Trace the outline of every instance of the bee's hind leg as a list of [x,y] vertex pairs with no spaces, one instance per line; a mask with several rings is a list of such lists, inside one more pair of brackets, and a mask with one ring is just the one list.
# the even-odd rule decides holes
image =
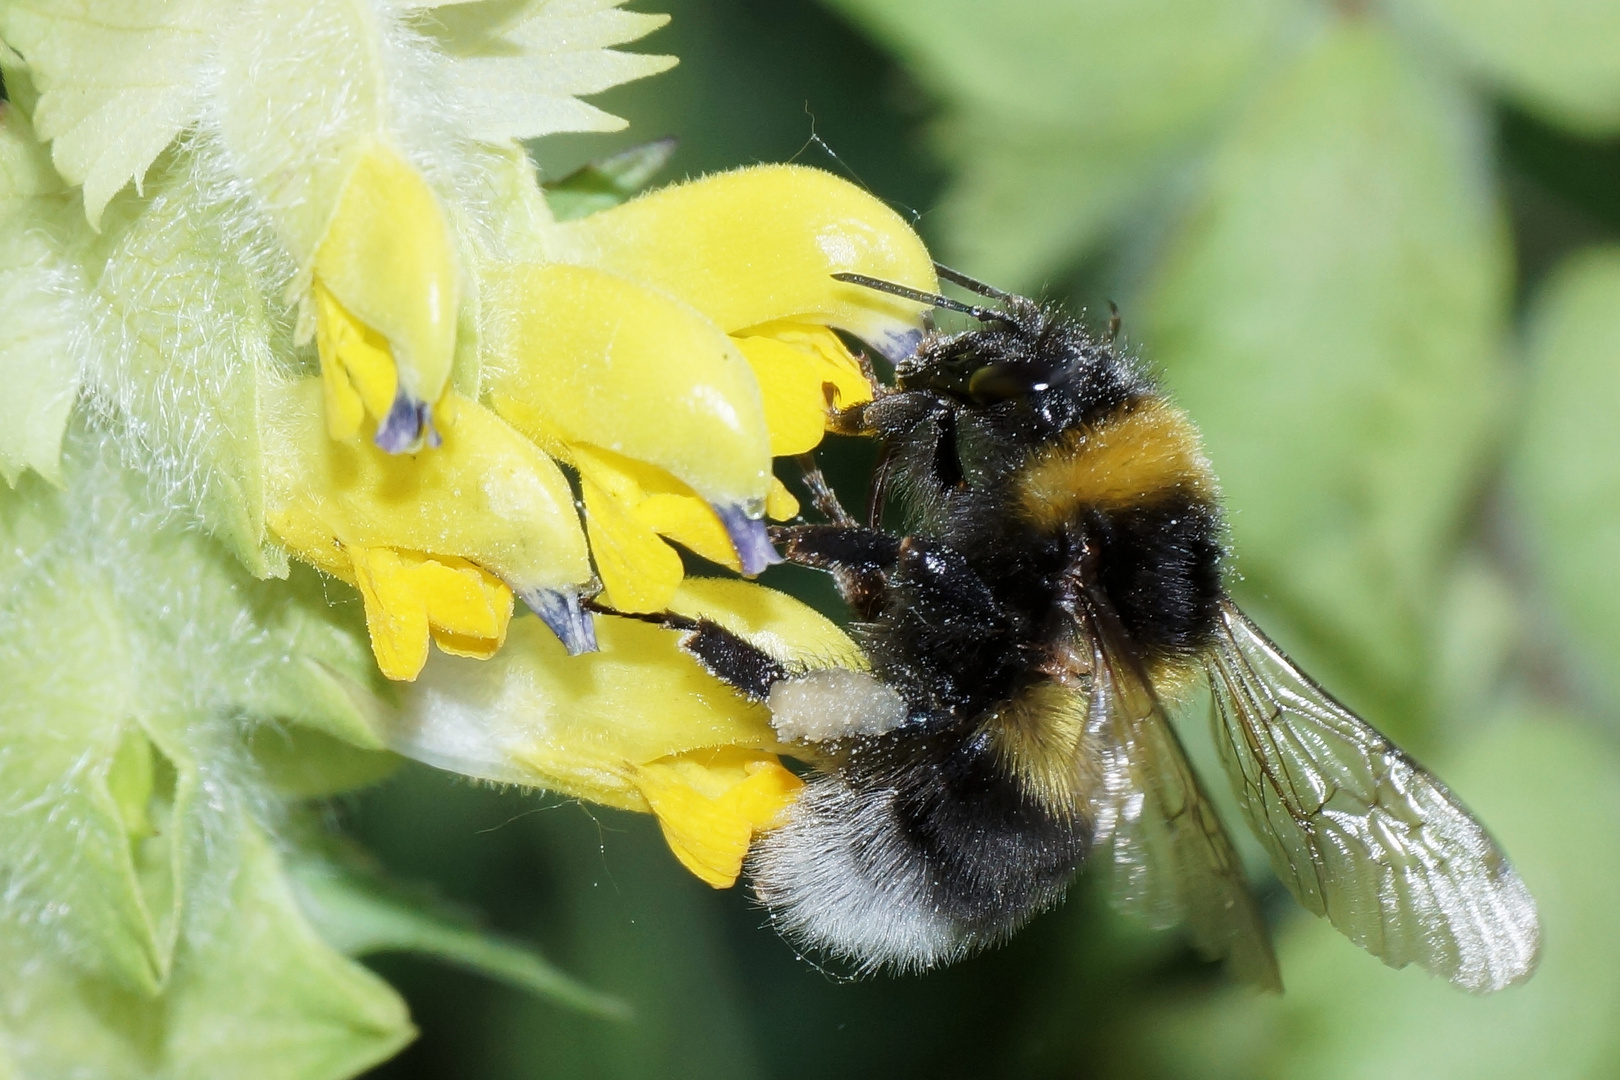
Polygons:
[[788,676],[787,668],[782,662],[735,633],[708,619],[697,619],[671,612],[647,613],[622,612],[591,601],[585,605],[595,612],[651,623],[681,633],[680,646],[708,672],[744,696],[757,701],[765,701],[773,685]]

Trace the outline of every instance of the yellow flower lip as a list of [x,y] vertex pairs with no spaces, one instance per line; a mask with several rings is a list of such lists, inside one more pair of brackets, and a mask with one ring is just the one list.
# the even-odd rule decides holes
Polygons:
[[567,590],[514,588],[514,589],[536,616],[550,628],[571,657],[598,651],[598,643],[591,613],[585,610],[579,592]]
[[770,541],[767,525],[760,511],[752,513],[745,506],[710,504],[723,525],[741,564],[741,572],[748,577],[755,577],[770,566],[784,561]]

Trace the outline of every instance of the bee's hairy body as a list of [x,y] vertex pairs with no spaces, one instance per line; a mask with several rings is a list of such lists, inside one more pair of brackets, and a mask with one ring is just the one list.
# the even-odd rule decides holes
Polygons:
[[[1075,712],[1071,590],[1085,550],[1151,678],[1162,685],[1175,683],[1209,641],[1220,600],[1221,528],[1214,483],[1192,427],[1142,373],[1067,317],[1054,317],[1030,304],[1012,327],[927,339],[902,373],[900,387],[845,419],[882,446],[884,484],[903,501],[907,526],[888,567],[856,592],[857,629],[877,678],[905,698],[909,720],[893,732],[851,743],[835,779],[814,782],[793,823],[762,843],[753,868],[764,899],[790,931],[862,963],[923,968],[1004,937],[1058,899],[1090,851],[1093,777],[1080,767],[1081,718]],[[848,848],[833,833],[854,830],[865,839],[837,872],[797,863],[782,853]],[[987,401],[983,376],[976,395],[952,377],[958,364],[977,372],[995,366],[1005,396]],[[815,559],[816,536],[792,541],[788,554]],[[898,916],[906,932],[886,944]],[[829,936],[829,922],[848,939]]]
[[[841,431],[875,438],[881,451],[866,525],[849,516],[811,462],[804,477],[827,524],[786,526],[775,533],[786,559],[833,573],[871,669],[794,667],[714,623],[666,615],[649,617],[686,632],[682,645],[724,683],[768,705],[779,736],[802,747],[816,771],[781,825],[759,837],[748,863],[755,889],[784,935],[862,968],[927,969],[1004,938],[1060,897],[1077,870],[1106,842],[1116,871],[1114,902],[1161,925],[1185,923],[1197,948],[1259,986],[1281,988],[1274,953],[1236,852],[1161,704],[1200,671],[1209,677],[1216,742],[1238,801],[1280,878],[1302,902],[1391,966],[1416,963],[1470,990],[1492,991],[1528,978],[1540,952],[1535,902],[1494,841],[1443,785],[1307,677],[1224,595],[1217,487],[1194,428],[1135,363],[1064,315],[942,270],[941,274],[1001,303],[994,311],[848,274],[846,281],[973,314],[981,329],[927,337],[871,402],[837,415]],[[892,498],[904,528],[881,526]]]

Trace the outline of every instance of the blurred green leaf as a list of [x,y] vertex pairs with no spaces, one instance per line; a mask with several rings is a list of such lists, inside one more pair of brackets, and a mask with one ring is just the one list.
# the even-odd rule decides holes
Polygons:
[[1413,968],[1394,973],[1341,938],[1321,920],[1293,919],[1278,941],[1287,994],[1263,999],[1234,988],[1204,1002],[1189,1001],[1156,1010],[1133,1035],[1135,1048],[1158,1066],[1154,1074],[1257,1080],[1275,1077],[1495,1080],[1611,1076],[1620,1039],[1612,1020],[1620,1006],[1620,928],[1611,913],[1620,886],[1620,759],[1585,726],[1549,715],[1529,715],[1492,728],[1445,774],[1501,839],[1539,902],[1545,931],[1542,966],[1528,984],[1485,998],[1471,997]]
[[1545,287],[1531,314],[1528,348],[1534,378],[1525,421],[1525,436],[1516,461],[1516,491],[1527,515],[1536,576],[1549,590],[1586,684],[1614,711],[1620,711],[1620,247],[1590,251],[1568,261]]
[[547,203],[558,221],[569,221],[618,205],[634,196],[666,167],[678,144],[672,136],[648,142],[593,161],[557,180],[543,183]]
[[1174,150],[1154,141],[1123,140],[1107,144],[1065,128],[1036,126],[994,112],[960,109],[937,127],[935,142],[957,171],[938,212],[946,246],[946,260],[1006,289],[1038,292],[1046,280],[1121,227],[1125,210],[1138,204],[1153,190],[1152,175],[1174,162]]
[[304,909],[325,940],[348,955],[361,956],[379,952],[404,951],[423,954],[477,972],[566,1007],[603,1016],[621,1018],[628,1014],[623,1002],[598,993],[570,978],[526,945],[488,933],[463,914],[420,889],[411,889],[389,881],[371,867],[361,867],[351,858],[343,865],[328,859],[307,858],[293,871]]
[[1293,0],[1042,0],[1003,0],[990,8],[973,0],[833,0],[833,5],[845,11],[903,57],[930,87],[950,101],[968,103],[1036,123],[1103,137],[1149,138],[1186,130],[1209,114],[1245,77],[1287,12],[1298,10]]
[[1392,10],[1397,18],[1407,14],[1427,32],[1445,40],[1461,57],[1464,63],[1548,120],[1592,135],[1620,130],[1620,13],[1620,6],[1605,0],[1405,0]]
[[300,913],[268,840],[254,827],[241,822],[238,833],[215,848],[210,887],[221,892],[201,916],[191,915],[169,986],[160,997],[147,998],[33,952],[28,941],[11,929],[0,940],[0,961],[9,974],[0,991],[0,1041],[10,1051],[18,1073],[32,1077],[90,1076],[103,1080],[342,1080],[393,1054],[414,1035],[402,1002],[382,981],[324,944]]
[[1013,0],[989,7],[969,0],[833,0],[842,9],[897,51],[948,107],[936,143],[958,171],[942,209],[948,259],[1005,287],[1031,288],[1120,224],[1121,214],[1154,188],[1158,174],[1173,169],[1185,143],[1203,136],[1277,41],[1281,27],[1302,7],[1292,0],[1143,0],[1134,4],[1108,0]]
[[1380,721],[1422,710],[1419,689],[1428,663],[1427,624],[1453,540],[1486,462],[1504,383],[1499,337],[1509,297],[1509,249],[1491,194],[1479,119],[1451,89],[1414,69],[1385,31],[1370,20],[1338,21],[1264,91],[1214,164],[1207,194],[1167,256],[1148,301],[1148,353],[1204,432],[1230,508],[1240,595],[1290,619],[1307,666],[1333,672],[1328,682],[1387,710]]
[[534,823],[544,836],[567,941],[559,943],[559,953],[571,971],[629,1002],[632,1017],[626,1025],[586,1021],[522,1000],[505,1001],[496,1019],[511,1035],[491,1055],[517,1076],[544,1060],[550,1076],[599,1080],[752,1080],[766,1075],[754,1039],[770,1037],[750,1030],[749,999],[716,916],[713,892],[686,872],[670,855],[652,820],[643,815],[592,809],[601,830],[569,828],[560,815],[578,810],[561,810],[537,816]]

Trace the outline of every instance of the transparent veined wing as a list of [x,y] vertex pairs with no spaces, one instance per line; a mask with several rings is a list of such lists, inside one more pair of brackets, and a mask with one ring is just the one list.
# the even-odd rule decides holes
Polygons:
[[1532,973],[1538,960],[1540,931],[1535,903],[1523,882],[1485,829],[1437,779],[1320,688],[1228,600],[1223,605],[1217,643],[1208,660],[1217,743],[1248,819],[1269,852],[1277,873],[1305,906],[1326,918],[1351,940],[1395,968],[1414,963],[1472,992],[1489,992],[1520,982]]
[[1209,959],[1225,959],[1235,977],[1280,992],[1281,980],[1268,933],[1246,881],[1238,854],[1191,766],[1157,696],[1140,670],[1103,630],[1092,635],[1094,656],[1086,740],[1100,758],[1102,782],[1095,814],[1098,844],[1111,839],[1114,862],[1112,899],[1116,907],[1163,929],[1184,923],[1197,950]]

